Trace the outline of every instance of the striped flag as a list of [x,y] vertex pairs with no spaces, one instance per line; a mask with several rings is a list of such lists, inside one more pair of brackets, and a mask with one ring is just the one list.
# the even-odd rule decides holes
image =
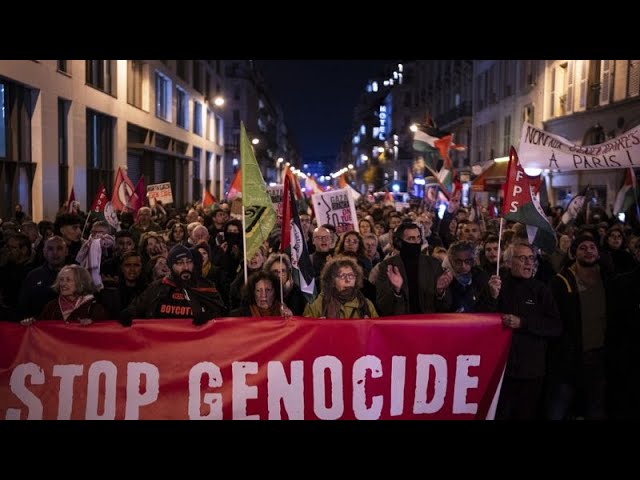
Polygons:
[[312,302],[315,298],[316,294],[314,271],[303,232],[293,191],[293,187],[288,176],[285,176],[283,198],[283,218],[280,251],[284,252],[289,246],[292,269],[292,277],[295,283],[301,290],[308,302]]

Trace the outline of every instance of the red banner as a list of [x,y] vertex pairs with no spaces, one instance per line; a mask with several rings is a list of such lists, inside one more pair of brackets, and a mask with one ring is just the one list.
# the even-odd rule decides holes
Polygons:
[[189,320],[136,320],[130,329],[111,321],[84,326],[44,320],[28,327],[0,321],[0,419],[444,419],[491,419],[511,340],[511,331],[502,327],[498,314],[450,314],[392,317],[361,320],[277,319],[225,318],[195,328]]

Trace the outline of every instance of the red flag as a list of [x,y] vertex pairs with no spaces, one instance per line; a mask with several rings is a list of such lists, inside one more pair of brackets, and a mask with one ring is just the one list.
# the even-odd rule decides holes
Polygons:
[[72,187],[67,204],[67,212],[70,213],[78,213],[73,211],[73,202],[75,202],[75,196],[74,187]]
[[105,206],[108,200],[106,192],[106,188],[105,188],[103,183],[101,183],[95,198],[92,204],[90,214],[99,214],[104,212]]
[[555,232],[541,208],[534,193],[528,177],[518,159],[515,148],[511,147],[509,163],[505,185],[505,194],[502,212],[504,219],[526,224],[529,243],[538,246],[548,253],[554,250],[556,243]]
[[207,208],[216,203],[216,200],[214,196],[205,188],[204,187],[203,199],[202,204],[203,208]]
[[233,180],[232,181],[227,197],[228,200],[233,200],[238,194],[242,192],[242,182],[241,169],[238,169]]
[[135,188],[132,182],[123,170],[119,166],[114,185],[112,196],[112,204],[115,210],[119,210],[121,211],[131,207],[131,198],[135,192]]
[[284,171],[285,177],[289,179],[294,189],[295,195],[296,200],[303,198],[303,196],[300,185],[298,181],[298,176],[293,174],[293,172],[291,172],[290,167],[287,166]]
[[144,178],[143,174],[139,179],[134,190],[134,193],[130,199],[129,206],[137,216],[138,210],[146,204],[146,191]]

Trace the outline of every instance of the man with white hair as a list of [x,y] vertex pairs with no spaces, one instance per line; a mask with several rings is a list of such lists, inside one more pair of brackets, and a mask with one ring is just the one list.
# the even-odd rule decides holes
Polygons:
[[143,234],[151,231],[158,232],[162,230],[161,226],[151,220],[152,213],[150,207],[141,207],[138,211],[137,222],[132,225],[129,230],[132,234],[135,246],[138,246],[140,239]]

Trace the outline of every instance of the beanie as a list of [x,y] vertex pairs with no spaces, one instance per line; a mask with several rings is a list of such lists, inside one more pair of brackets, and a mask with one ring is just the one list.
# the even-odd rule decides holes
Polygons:
[[590,234],[585,234],[583,233],[575,238],[571,246],[571,253],[574,258],[581,243],[587,242],[591,242],[599,249],[597,240]]
[[187,247],[181,244],[178,244],[171,248],[168,255],[167,262],[168,267],[171,269],[176,262],[181,259],[187,258],[193,261],[193,252]]

